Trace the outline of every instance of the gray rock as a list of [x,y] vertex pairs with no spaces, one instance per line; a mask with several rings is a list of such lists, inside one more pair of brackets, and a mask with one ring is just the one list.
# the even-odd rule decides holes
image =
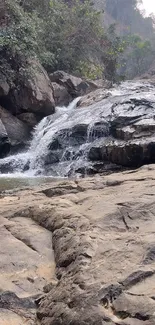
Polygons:
[[0,97],[3,96],[4,96],[8,95],[10,88],[10,87],[7,81],[5,76],[1,73],[0,74]]
[[7,132],[5,128],[1,119],[0,120],[0,158],[3,158],[8,152],[9,154],[10,148],[10,140],[9,140]]
[[53,91],[51,83],[49,78],[46,72],[42,66],[36,61],[31,61],[30,64],[31,68],[31,72],[27,70],[27,76],[26,80],[21,82],[16,88],[12,89],[10,96],[10,100],[14,108],[18,114],[24,112],[22,111],[34,113],[42,117],[49,115],[54,113],[55,109],[55,104],[53,96]]
[[72,100],[72,96],[71,96],[66,88],[66,87],[55,82],[52,82],[53,92],[53,94],[56,106],[67,106]]
[[36,115],[33,113],[24,113],[17,115],[17,118],[28,125],[28,126],[32,128],[33,127],[38,123],[40,119],[38,119]]
[[57,71],[51,74],[50,75],[50,80],[53,82],[55,82],[62,86],[66,88],[68,93],[69,94],[73,97],[80,96],[84,94],[88,91],[89,85],[86,81],[84,81],[80,78],[70,75],[67,73],[63,71]]
[[5,128],[7,136],[8,137],[10,141],[11,147],[15,147],[22,146],[26,143],[29,137],[29,131],[30,131],[27,125],[14,116],[5,109],[1,107],[0,108],[0,118]]

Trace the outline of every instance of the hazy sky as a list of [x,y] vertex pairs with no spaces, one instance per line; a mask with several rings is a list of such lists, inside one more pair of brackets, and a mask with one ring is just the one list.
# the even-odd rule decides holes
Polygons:
[[155,15],[155,0],[143,0],[143,7],[145,10],[147,14],[149,14],[153,12]]

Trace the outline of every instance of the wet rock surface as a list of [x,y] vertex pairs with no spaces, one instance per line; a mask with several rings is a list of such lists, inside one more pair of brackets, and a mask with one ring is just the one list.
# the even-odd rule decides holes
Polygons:
[[[87,161],[88,168],[84,171],[89,173],[91,165],[93,171],[94,162],[107,164],[116,164],[123,167],[138,167],[146,164],[155,162],[155,107],[155,102],[154,87],[151,83],[142,81],[124,82],[119,86],[109,90],[99,89],[81,98],[77,103],[77,108],[68,115],[68,119],[64,120],[61,127],[55,133],[49,142],[44,162],[53,164],[65,161],[76,161],[81,159],[82,163],[74,168],[75,173],[79,171],[83,174],[82,170]],[[56,160],[52,159],[55,155]],[[69,173],[72,173],[71,167]]]
[[98,90],[96,89],[102,89],[101,91],[103,92],[103,89],[108,89],[112,86],[111,82],[110,82],[106,80],[94,80],[96,81],[88,80],[83,80],[82,78],[76,77],[67,73],[63,71],[54,71],[56,72],[50,74],[49,76],[52,83],[54,97],[56,105],[61,106],[68,105],[74,98],[78,96],[82,96],[86,95],[86,99],[88,94]]
[[[25,172],[25,165],[29,170],[29,166],[34,175],[50,175],[59,177],[74,176],[78,173],[79,175],[83,176],[87,174],[102,173],[106,173],[107,167],[109,171],[111,166],[116,165],[121,168],[136,168],[146,164],[155,163],[155,92],[155,87],[151,80],[143,81],[131,81],[125,82],[110,89],[98,89],[80,98],[76,98],[68,107],[57,107],[55,113],[44,118],[37,126],[33,134],[31,144],[25,155],[18,158],[13,156],[4,161],[0,160],[0,170],[3,174],[4,165],[13,166],[13,171]],[[26,119],[28,124],[35,124],[35,116],[28,113],[24,113],[18,116],[23,120]],[[54,80],[57,81],[57,77],[63,77],[61,70],[53,75]],[[18,163],[23,159],[21,165]],[[16,159],[16,163],[12,164]],[[62,84],[61,87],[66,87]]]
[[[154,235],[154,219],[155,199],[154,195],[155,181],[154,173],[155,165],[143,167],[136,171],[129,171],[106,176],[97,176],[87,179],[72,181],[59,181],[54,183],[20,191],[11,190],[1,194],[1,219],[0,234],[1,238],[0,255],[1,261],[0,292],[0,316],[2,320],[2,325],[38,324],[44,325],[61,324],[92,325],[90,324],[155,325],[155,294],[154,290],[155,270]],[[56,268],[54,273],[54,259],[52,251],[52,245],[54,250]]]

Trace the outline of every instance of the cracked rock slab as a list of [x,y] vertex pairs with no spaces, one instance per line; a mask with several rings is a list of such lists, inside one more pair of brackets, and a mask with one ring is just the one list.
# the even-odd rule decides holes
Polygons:
[[[0,251],[5,271],[6,283],[1,281],[1,290],[3,294],[10,290],[15,293],[19,299],[31,298],[36,293],[42,293],[42,295],[35,298],[38,307],[36,316],[28,319],[36,325],[123,325],[155,325],[155,266],[154,249],[155,217],[155,165],[143,167],[136,171],[129,171],[106,176],[101,176],[73,181],[56,182],[20,192],[16,191],[11,194],[5,194],[1,199],[1,235],[5,247]],[[47,271],[49,263],[53,259],[52,246],[54,251],[56,268],[54,273]],[[18,249],[17,265],[13,266],[16,250]],[[8,316],[15,311],[8,307]],[[14,282],[15,276],[20,283],[20,290],[18,284]],[[31,275],[28,269],[33,270],[33,265],[35,270]],[[32,314],[28,308],[26,308],[26,313]],[[16,317],[22,316],[16,310]],[[39,275],[37,279],[33,276],[34,273]],[[21,272],[25,265],[26,271]],[[21,325],[17,322],[12,325]],[[26,294],[22,290],[27,290]]]
[[[52,236],[51,232],[38,225],[35,221],[27,218],[18,217],[11,220],[3,217],[4,212],[2,203],[1,207],[0,226],[0,287],[0,325],[21,325],[25,324],[30,325],[34,324],[36,316],[36,312],[35,297],[42,295],[44,286],[50,282],[55,281],[55,267],[54,256],[52,246]],[[13,214],[13,208],[11,208],[9,214]]]

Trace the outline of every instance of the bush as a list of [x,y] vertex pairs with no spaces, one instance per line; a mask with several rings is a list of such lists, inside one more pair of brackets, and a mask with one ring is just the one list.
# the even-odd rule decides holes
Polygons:
[[43,0],[26,1],[10,0],[6,0],[7,22],[0,30],[0,54],[1,70],[6,70],[8,75],[13,76],[13,72],[19,71],[24,71],[24,66],[28,64],[29,58],[38,58],[45,68],[50,72],[57,70],[62,70],[91,78],[101,78],[105,73],[107,78],[113,79],[116,72],[117,61],[118,55],[122,49],[121,40],[116,36],[114,32],[105,32],[100,23],[100,13],[96,11],[89,0],[82,2],[79,0],[73,0],[67,3],[62,0]]

